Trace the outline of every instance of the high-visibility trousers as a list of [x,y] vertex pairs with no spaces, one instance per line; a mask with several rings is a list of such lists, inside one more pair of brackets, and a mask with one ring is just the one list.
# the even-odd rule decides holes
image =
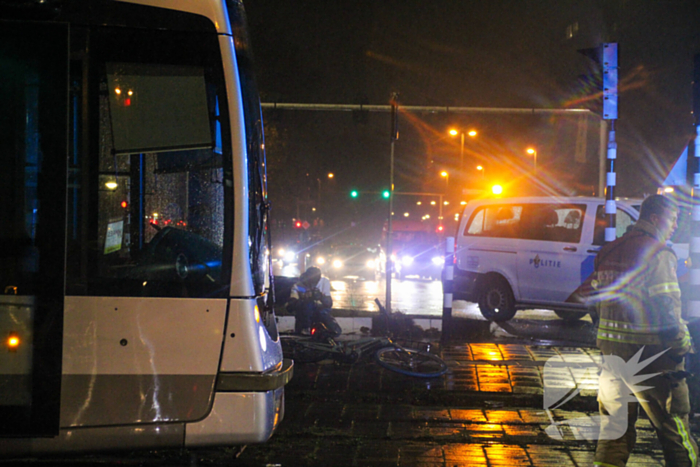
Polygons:
[[[598,399],[601,417],[601,428],[595,456],[594,466],[624,467],[636,443],[636,432],[635,427],[639,406],[644,409],[655,429],[663,450],[666,465],[675,467],[698,466],[698,447],[690,432],[688,418],[690,409],[688,387],[680,372],[684,371],[684,361],[677,362],[666,352],[640,371],[618,371],[604,368],[600,376]],[[615,353],[629,363],[631,358],[642,346],[631,346]],[[663,351],[660,346],[647,346],[644,350],[640,362]],[[646,380],[640,380],[638,375],[661,373]]]

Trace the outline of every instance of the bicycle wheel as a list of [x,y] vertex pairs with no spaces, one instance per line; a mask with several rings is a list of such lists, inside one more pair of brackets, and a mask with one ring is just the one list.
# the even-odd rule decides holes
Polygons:
[[298,363],[316,363],[329,357],[329,352],[311,347],[291,339],[282,339],[283,354]]
[[378,363],[385,368],[405,375],[426,378],[430,378],[440,376],[447,372],[447,365],[441,358],[427,352],[393,346],[380,348],[375,355]]

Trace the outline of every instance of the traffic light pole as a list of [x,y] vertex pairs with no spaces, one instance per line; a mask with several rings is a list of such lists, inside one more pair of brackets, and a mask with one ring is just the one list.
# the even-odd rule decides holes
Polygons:
[[391,290],[393,269],[392,250],[392,223],[393,205],[394,183],[394,155],[395,143],[398,138],[398,93],[393,93],[391,100],[391,139],[390,162],[390,179],[388,211],[387,233],[386,240],[386,255],[385,276],[386,288],[385,307],[388,314],[392,313],[391,300]]

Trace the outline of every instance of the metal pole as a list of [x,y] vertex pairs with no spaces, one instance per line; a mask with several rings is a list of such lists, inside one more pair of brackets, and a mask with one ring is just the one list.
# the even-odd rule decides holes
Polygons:
[[[523,114],[535,115],[540,114],[579,114],[592,113],[589,109],[566,109],[544,108],[512,108],[480,107],[460,107],[438,106],[401,106],[402,112],[448,113],[492,113],[500,113]],[[261,103],[262,109],[293,110],[328,111],[356,111],[379,112],[390,112],[393,106],[389,105],[366,105],[344,104],[318,104],[296,103],[274,103]]]
[[534,172],[535,178],[537,175],[537,150],[535,150],[534,153]]
[[[688,177],[692,184],[691,209],[691,237],[689,241],[689,253],[690,267],[688,285],[682,292],[682,298],[686,303],[685,318],[688,322],[688,328],[693,342],[696,347],[700,344],[700,54],[695,54],[694,59],[693,82],[692,90],[693,100],[692,106],[694,118],[695,134],[694,140],[690,141],[688,147],[688,160],[693,169],[693,175]],[[687,355],[688,370],[694,375],[687,379],[690,395],[691,407],[697,414],[700,395],[700,358],[699,353]],[[691,171],[687,171],[689,176]]]
[[441,341],[446,342],[451,338],[452,318],[453,285],[454,271],[454,237],[445,237],[445,246],[443,284],[443,301],[442,328]]
[[392,310],[391,303],[391,292],[393,267],[392,254],[392,218],[394,191],[394,159],[395,143],[398,138],[398,93],[393,93],[391,100],[391,140],[390,163],[390,177],[389,200],[386,245],[386,258],[385,273],[386,287],[385,306],[387,314],[391,314]]
[[461,133],[461,138],[460,159],[460,178],[462,178],[463,180],[464,175],[463,160],[464,150],[465,138],[465,134],[463,130]]
[[605,241],[610,242],[616,240],[616,204],[614,194],[614,188],[616,184],[615,162],[617,153],[617,147],[615,133],[615,123],[618,116],[618,43],[603,43],[603,118],[611,122],[607,148],[607,188],[605,210],[609,226],[605,229]]
[[696,128],[696,137],[690,142],[688,150],[688,157],[694,156],[695,173],[693,175],[693,185],[691,203],[691,236],[689,244],[690,269],[689,276],[687,310],[687,318],[689,322],[689,326],[694,342],[698,344],[700,336],[700,158],[700,124],[698,121]]
[[599,176],[597,196],[601,198],[605,196],[606,165],[607,153],[607,140],[608,134],[607,125],[607,121],[603,119],[600,120],[599,135],[600,142],[599,145]]
[[605,213],[608,221],[608,225],[605,230],[605,242],[613,242],[616,238],[616,204],[614,194],[614,188],[616,184],[615,164],[617,148],[615,137],[615,121],[611,120],[611,129],[609,133],[607,157],[608,168],[607,175],[607,185],[606,194]]

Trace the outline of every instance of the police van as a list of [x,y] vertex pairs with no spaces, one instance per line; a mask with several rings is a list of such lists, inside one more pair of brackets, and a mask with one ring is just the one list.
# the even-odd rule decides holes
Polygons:
[[[502,322],[511,319],[518,309],[549,309],[565,320],[575,320],[584,317],[588,310],[574,293],[593,271],[595,255],[604,242],[606,222],[604,199],[587,197],[524,197],[518,198],[479,200],[468,202],[456,234],[454,290],[454,298],[478,303],[482,315],[488,320]],[[621,200],[617,203],[616,234],[619,238],[638,218],[638,212],[631,203]]]

